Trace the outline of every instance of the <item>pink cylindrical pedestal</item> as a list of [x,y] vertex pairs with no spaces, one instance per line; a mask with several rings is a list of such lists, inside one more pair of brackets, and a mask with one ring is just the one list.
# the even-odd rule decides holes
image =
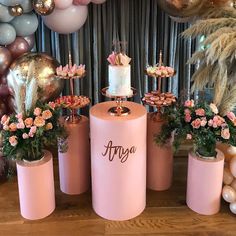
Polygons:
[[30,220],[34,220],[41,219],[49,215],[54,211],[55,207],[55,192],[54,188],[53,165],[52,156],[50,152],[46,151],[44,157],[42,160],[30,163],[31,162],[17,161],[17,171],[18,181],[19,195],[21,215],[25,218]]
[[93,208],[97,214],[104,218],[111,220],[127,220],[135,217],[141,213],[144,209],[146,204],[146,127],[147,117],[145,108],[138,104],[131,102],[124,102],[124,105],[131,110],[131,115],[118,117],[109,115],[108,109],[115,105],[115,102],[105,102],[95,105],[90,111],[91,145],[92,186],[92,198]]
[[217,150],[218,154],[216,160],[206,160],[202,158],[197,157],[192,151],[189,153],[188,164],[187,190],[187,199],[186,199],[188,207],[194,211],[200,214],[207,215],[212,215],[218,213],[220,209],[221,196],[223,176],[224,159],[224,155],[221,151]]
[[90,183],[90,157],[89,134],[89,122],[87,117],[81,116],[80,122],[76,124],[70,123],[65,123],[66,128],[69,134],[68,140],[68,151],[65,153],[58,153],[59,161],[59,165],[60,187],[61,191],[67,194],[75,195],[80,194],[88,190]]
[[172,183],[173,167],[173,154],[172,147],[170,141],[168,144],[161,146],[157,145],[154,140],[154,135],[159,134],[161,130],[161,128],[165,121],[158,120],[154,113],[149,113],[147,123],[148,130],[147,131],[148,135],[147,136],[147,187],[150,189],[160,191],[166,190],[170,187]]

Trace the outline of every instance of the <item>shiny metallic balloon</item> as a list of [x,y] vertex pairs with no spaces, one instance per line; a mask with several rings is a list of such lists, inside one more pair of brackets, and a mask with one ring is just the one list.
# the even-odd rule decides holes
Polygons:
[[27,42],[29,46],[29,52],[32,48],[33,49],[35,42],[35,35],[33,34],[25,37],[24,38]]
[[[21,56],[14,61],[11,65],[7,74],[7,81],[10,91],[15,91],[18,89],[21,91],[27,89],[26,84],[27,80],[31,80],[32,79],[37,81],[38,87],[38,94],[39,100],[45,102],[51,100],[53,100],[58,97],[62,90],[64,85],[64,81],[56,78],[55,76],[56,68],[59,64],[55,59],[46,54],[42,53],[28,53]],[[13,102],[15,101],[14,98],[15,94],[13,93]],[[22,96],[26,96],[24,92],[22,92]],[[31,67],[31,71],[29,70]]]
[[22,37],[16,37],[15,41],[12,43],[8,45],[7,44],[7,48],[10,52],[13,58],[14,59],[15,59],[21,55],[29,51],[29,45],[27,41]]
[[7,48],[0,46],[0,74],[4,74],[4,73],[10,65],[11,61],[12,61],[12,57],[10,52]]
[[198,13],[198,8],[204,4],[204,0],[158,0],[157,2],[160,8],[164,11],[171,16],[178,17],[184,17],[196,15],[197,11]]
[[8,7],[9,11],[9,13],[13,16],[19,16],[23,14],[23,9],[21,5],[14,5],[16,6],[12,6]]
[[55,3],[54,0],[33,0],[33,7],[36,12],[40,15],[48,15],[52,13],[55,7]]

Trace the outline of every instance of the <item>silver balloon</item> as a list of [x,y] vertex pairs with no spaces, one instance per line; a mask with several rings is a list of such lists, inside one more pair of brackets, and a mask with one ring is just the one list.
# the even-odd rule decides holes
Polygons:
[[38,20],[37,16],[33,13],[24,14],[20,16],[14,18],[11,22],[16,31],[16,35],[19,36],[24,37],[32,34],[37,30],[38,26]]
[[[46,101],[53,100],[58,97],[62,90],[64,85],[64,81],[59,79],[55,77],[56,68],[59,64],[55,59],[43,53],[28,53],[23,55],[18,58],[12,63],[6,76],[10,92],[13,94],[13,101],[16,106],[16,111],[23,110],[18,107],[24,107],[25,96],[28,91],[30,95],[31,90],[26,86],[28,81],[34,80],[37,82],[38,90],[38,99],[44,102]],[[22,97],[22,103],[20,104],[15,103],[17,95]]]
[[26,0],[0,0],[0,4],[2,4],[6,6],[13,6],[19,4],[20,4]]
[[203,0],[158,0],[157,2],[160,8],[164,11],[171,16],[178,17],[184,17],[193,16],[197,14],[199,10],[204,4],[207,1]]
[[0,5],[0,22],[9,22],[15,17],[11,15],[8,9],[9,8],[1,4]]
[[0,23],[0,45],[6,45],[10,44],[15,41],[16,36],[16,32],[13,26],[7,23]]

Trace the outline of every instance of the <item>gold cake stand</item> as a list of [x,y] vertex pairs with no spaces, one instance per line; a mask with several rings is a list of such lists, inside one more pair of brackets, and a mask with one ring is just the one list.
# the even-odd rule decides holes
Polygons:
[[132,94],[123,96],[114,96],[108,93],[108,91],[109,87],[106,87],[101,90],[102,95],[115,100],[116,104],[116,106],[112,107],[108,110],[108,113],[113,116],[126,116],[130,114],[131,112],[129,108],[124,106],[123,105],[124,100],[128,98],[131,98],[136,95],[137,91],[135,88],[131,88],[132,92]]

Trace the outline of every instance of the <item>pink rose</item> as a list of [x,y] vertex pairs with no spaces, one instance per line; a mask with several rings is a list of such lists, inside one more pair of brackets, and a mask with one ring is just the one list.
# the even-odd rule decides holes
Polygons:
[[201,120],[198,118],[194,120],[194,122],[193,120],[191,124],[193,128],[198,129],[201,125]]
[[185,122],[189,123],[191,120],[191,115],[190,114],[186,114],[185,117]]
[[215,114],[218,114],[218,109],[215,104],[211,103],[210,106],[211,111]]
[[206,126],[207,122],[206,118],[205,117],[201,119],[201,125],[202,127]]
[[18,143],[17,138],[16,136],[11,136],[10,138],[9,136],[9,141],[11,145],[11,146],[15,147]]
[[33,119],[31,118],[27,118],[27,120],[26,118],[24,122],[26,127],[29,128],[33,125]]
[[29,137],[29,135],[25,133],[23,133],[22,138],[24,139],[28,139]]
[[235,114],[232,112],[228,112],[227,115],[227,116],[232,122],[235,118]]
[[39,116],[41,114],[42,110],[41,109],[37,107],[37,108],[34,109],[34,114],[35,116]]
[[32,138],[34,137],[34,133],[29,132],[28,136]]
[[187,140],[191,140],[192,139],[192,135],[191,134],[187,134],[186,138]]
[[11,123],[9,126],[9,130],[12,132],[15,132],[17,129],[17,125],[15,123]]
[[213,120],[211,118],[208,122],[208,126],[211,126],[209,127],[213,126]]
[[187,114],[191,114],[191,112],[188,108],[184,110],[184,114],[186,115]]
[[24,129],[25,127],[23,120],[22,122],[18,123],[17,124],[17,129]]
[[54,110],[56,106],[56,103],[54,102],[49,102],[48,104],[51,109]]
[[185,102],[184,106],[187,107],[194,107],[194,100],[189,100],[185,101]]
[[201,108],[195,110],[196,115],[201,116],[205,116],[205,110]]
[[29,132],[33,134],[35,134],[37,130],[37,127],[35,126],[33,126],[31,127]]
[[230,133],[228,128],[223,129],[221,130],[221,134],[222,138],[227,139],[231,138],[230,137]]
[[10,120],[10,117],[6,115],[3,115],[1,119],[1,124],[4,125],[8,125]]
[[22,113],[20,113],[14,116],[18,119],[23,119],[23,117]]
[[218,115],[215,115],[213,118],[213,126],[214,128],[219,127],[224,123],[225,123],[225,119]]

